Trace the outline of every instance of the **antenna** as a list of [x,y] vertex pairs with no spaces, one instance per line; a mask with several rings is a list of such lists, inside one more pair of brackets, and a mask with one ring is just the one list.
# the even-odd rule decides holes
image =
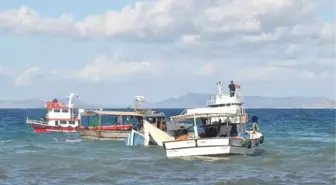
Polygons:
[[138,108],[140,104],[141,103],[145,102],[145,100],[144,96],[135,96],[135,109],[139,109]]
[[69,108],[72,108],[72,99],[75,94],[76,93],[69,93],[71,94],[67,97],[69,98],[68,105]]

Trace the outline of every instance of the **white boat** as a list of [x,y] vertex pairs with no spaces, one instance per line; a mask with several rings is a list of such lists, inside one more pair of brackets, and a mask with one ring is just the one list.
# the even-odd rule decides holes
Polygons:
[[78,114],[76,114],[74,108],[73,109],[72,98],[74,97],[79,98],[74,93],[70,93],[70,94],[67,98],[69,99],[67,105],[63,103],[60,102],[56,99],[50,102],[47,102],[45,106],[47,110],[47,112],[45,116],[44,116],[39,120],[29,119],[27,116],[26,122],[27,124],[31,124],[32,127],[36,133],[47,132],[77,132],[80,120],[79,114],[80,112],[84,112],[84,109],[80,109],[78,110]]
[[[245,131],[245,123],[234,123],[226,121],[222,125],[216,124],[211,125],[216,129],[210,130],[213,129],[208,126],[205,127],[205,136],[200,136],[197,131],[198,126],[197,121],[200,117],[202,119],[211,118],[219,118],[226,117],[227,120],[232,119],[236,119],[237,115],[233,114],[213,113],[206,113],[202,114],[192,114],[180,115],[172,118],[172,119],[181,121],[189,119],[194,119],[194,130],[196,130],[193,135],[189,134],[185,137],[181,139],[179,138],[173,141],[164,141],[163,146],[166,151],[167,158],[177,157],[194,156],[216,156],[236,154],[253,154],[258,146],[263,142],[263,137],[261,133],[256,130],[254,131]],[[214,133],[218,136],[211,137],[207,136]],[[216,131],[214,130],[219,129]]]
[[[184,121],[189,119],[193,119],[193,133],[188,133],[187,135],[181,136],[172,141],[164,141],[162,142],[168,158],[176,157],[195,156],[217,156],[237,154],[253,154],[263,141],[264,137],[260,132],[257,122],[253,123],[254,126],[252,131],[246,131],[246,124],[248,121],[248,117],[245,111],[243,97],[237,90],[233,96],[228,93],[223,93],[220,82],[218,84],[218,94],[208,101],[208,106],[204,108],[187,109],[180,115],[171,117],[172,121]],[[199,134],[199,127],[203,127],[204,131],[204,134]]]

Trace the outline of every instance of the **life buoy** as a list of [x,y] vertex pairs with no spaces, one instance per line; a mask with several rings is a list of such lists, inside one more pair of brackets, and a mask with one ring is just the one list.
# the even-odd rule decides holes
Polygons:
[[247,122],[248,122],[248,114],[246,112],[244,115],[244,121]]
[[71,131],[72,131],[73,127],[72,129],[72,126],[68,126],[68,130]]
[[58,127],[59,132],[60,131],[62,131],[62,126],[60,124]]

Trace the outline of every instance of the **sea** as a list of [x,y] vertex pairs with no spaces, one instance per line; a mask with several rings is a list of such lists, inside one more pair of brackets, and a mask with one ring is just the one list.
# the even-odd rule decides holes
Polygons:
[[[335,169],[335,110],[325,109],[248,109],[247,114],[259,116],[259,126],[265,137],[262,146],[255,155],[240,155],[221,158],[203,158],[199,157],[178,159],[167,159],[164,149],[157,146],[146,147],[140,146],[126,147],[122,141],[92,141],[82,140],[78,133],[34,133],[32,128],[25,124],[26,117],[41,117],[46,111],[42,109],[0,109],[0,185],[52,185],[56,184],[105,185],[117,184],[158,185],[253,185],[263,184],[276,185],[334,185],[336,180]],[[167,116],[179,114],[182,109],[162,109]]]

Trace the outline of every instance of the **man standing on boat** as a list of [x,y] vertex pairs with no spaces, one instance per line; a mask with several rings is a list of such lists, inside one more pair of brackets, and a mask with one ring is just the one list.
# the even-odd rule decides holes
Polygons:
[[228,85],[230,93],[230,97],[234,97],[235,92],[236,88],[236,86],[233,82],[232,80],[231,83]]
[[253,115],[251,119],[252,122],[253,132],[261,132],[259,130],[258,121],[258,117],[255,115]]

